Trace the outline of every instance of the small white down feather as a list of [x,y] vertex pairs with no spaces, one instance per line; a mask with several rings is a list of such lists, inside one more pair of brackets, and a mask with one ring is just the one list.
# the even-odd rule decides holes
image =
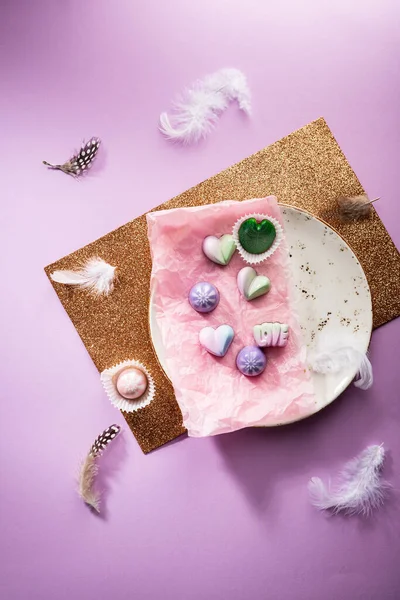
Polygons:
[[52,280],[58,283],[74,286],[78,288],[86,290],[96,296],[104,295],[108,295],[114,290],[114,284],[116,267],[110,265],[102,259],[97,257],[93,257],[87,261],[81,269],[75,271],[69,270],[58,270],[53,272],[50,276]]
[[196,81],[191,87],[186,89],[179,100],[175,101],[173,114],[169,115],[164,111],[160,116],[160,130],[168,139],[182,142],[186,144],[194,143],[198,141],[209,133],[222,113],[231,101],[236,100],[241,110],[249,115],[251,111],[251,105],[250,92],[245,75],[240,70],[232,68],[225,68],[207,76],[202,80]]
[[352,460],[346,464],[343,470],[339,475],[337,483],[333,487],[329,481],[326,486],[319,477],[314,477],[309,481],[308,488],[312,504],[320,510],[330,510],[334,513],[343,512],[349,514],[357,514],[368,515],[382,504],[390,485],[380,479],[380,473],[384,460],[385,453],[383,445],[371,445]]
[[371,362],[369,360],[366,352],[362,351],[358,346],[358,342],[356,336],[342,335],[335,335],[331,333],[321,337],[317,346],[308,356],[308,363],[313,371],[323,374],[338,373],[343,370],[352,367],[356,372],[356,379],[353,384],[360,389],[365,390],[371,387],[373,383],[373,374]]

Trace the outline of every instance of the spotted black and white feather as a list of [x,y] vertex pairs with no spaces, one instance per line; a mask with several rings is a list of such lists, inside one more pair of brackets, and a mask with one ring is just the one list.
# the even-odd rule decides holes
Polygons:
[[83,142],[83,143],[79,151],[74,154],[70,159],[63,164],[53,164],[43,160],[43,164],[53,169],[60,170],[74,177],[78,177],[85,174],[91,167],[96,156],[101,143],[100,139],[96,137],[92,137],[87,143]]
[[103,451],[112,440],[117,436],[121,429],[120,426],[113,424],[102,432],[96,439],[93,444],[91,448],[90,453],[95,457],[101,455]]
[[79,478],[79,485],[78,492],[83,501],[96,512],[100,512],[100,493],[93,488],[98,470],[97,460],[104,450],[119,433],[121,429],[120,426],[113,424],[102,432],[96,439],[92,445],[88,454],[82,465]]

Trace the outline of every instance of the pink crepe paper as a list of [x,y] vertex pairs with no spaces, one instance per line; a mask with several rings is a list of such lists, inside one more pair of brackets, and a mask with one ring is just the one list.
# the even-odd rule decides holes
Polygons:
[[[276,197],[270,197],[240,202],[230,201],[190,208],[181,208],[149,213],[147,217],[148,231],[153,261],[151,281],[151,293],[164,348],[163,358],[183,415],[183,422],[190,436],[199,437],[234,431],[248,426],[277,424],[294,420],[308,414],[314,401],[314,393],[310,375],[305,362],[306,350],[291,299],[291,276],[285,238],[277,250],[265,263],[256,266],[257,273],[269,276],[272,288],[268,294],[250,302],[244,299],[237,288],[236,277],[239,270],[246,265],[236,252],[228,266],[219,266],[207,259],[201,250],[204,236],[230,233],[236,220],[246,214],[257,213],[268,214],[283,223]],[[235,366],[236,355],[244,345],[254,345],[253,326],[268,321],[277,321],[289,324],[289,342],[285,348],[267,348],[267,368],[259,377],[250,378],[242,375]],[[206,326],[216,327],[222,324],[232,325],[236,336],[225,358],[217,358],[211,355],[198,344],[199,331]],[[188,297],[191,286],[200,281],[208,281],[215,284],[220,292],[220,303],[212,313],[198,314],[189,306]]]

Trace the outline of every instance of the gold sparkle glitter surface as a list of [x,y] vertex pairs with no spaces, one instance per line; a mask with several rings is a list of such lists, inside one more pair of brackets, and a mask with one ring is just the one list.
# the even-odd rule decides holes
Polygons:
[[[156,208],[155,210],[214,203],[223,200],[238,200],[275,195],[279,202],[303,208],[328,222],[339,232],[356,254],[368,279],[372,294],[375,328],[400,315],[400,255],[374,209],[367,220],[356,223],[340,223],[336,211],[337,199],[342,196],[356,196],[364,191],[324,120],[321,118]],[[97,255],[118,268],[118,282],[111,296],[96,299],[85,292],[51,282],[95,364],[100,371],[127,359],[135,359],[144,363],[153,375],[157,389],[156,396],[151,404],[135,413],[122,413],[143,451],[147,453],[184,433],[181,414],[171,384],[160,367],[150,339],[148,310],[151,261],[145,216],[141,216],[70,255],[45,268],[47,275],[57,269],[75,269],[88,258]]]

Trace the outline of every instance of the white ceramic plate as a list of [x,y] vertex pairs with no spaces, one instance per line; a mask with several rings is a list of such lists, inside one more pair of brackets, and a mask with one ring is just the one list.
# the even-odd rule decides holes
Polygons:
[[[282,211],[293,274],[295,289],[295,299],[305,342],[310,351],[317,343],[319,336],[342,332],[356,334],[359,349],[367,351],[372,330],[372,307],[370,291],[363,269],[351,249],[337,233],[324,223],[307,212],[288,206],[282,206]],[[315,405],[308,416],[322,409],[338,397],[351,382],[356,374],[354,369],[350,368],[338,374],[324,375],[312,374],[316,397]],[[150,330],[155,350],[161,365],[168,376],[164,358],[163,346],[152,303],[150,298]],[[275,425],[285,424],[280,422]]]

